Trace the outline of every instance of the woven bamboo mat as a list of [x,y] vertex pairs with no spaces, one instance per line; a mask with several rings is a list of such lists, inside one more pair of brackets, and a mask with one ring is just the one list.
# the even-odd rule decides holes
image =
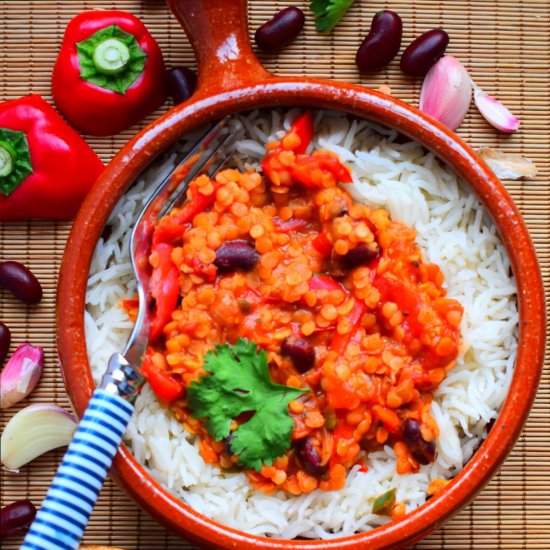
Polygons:
[[[521,120],[521,130],[511,137],[496,133],[472,107],[459,133],[474,147],[491,146],[524,155],[537,163],[540,175],[531,181],[505,182],[521,210],[535,242],[548,291],[550,284],[550,78],[550,3],[546,0],[456,0],[452,2],[420,0],[395,1],[359,0],[330,37],[316,34],[306,1],[250,0],[250,29],[254,29],[278,9],[290,4],[301,5],[309,16],[304,34],[278,56],[260,56],[268,68],[278,74],[329,77],[376,87],[387,83],[398,98],[417,103],[420,83],[400,74],[397,63],[375,75],[359,76],[352,63],[360,36],[365,35],[374,12],[387,7],[400,13],[404,22],[404,44],[422,32],[441,25],[452,36],[448,52],[461,59],[477,82],[487,91],[502,99]],[[550,356],[547,352],[547,362],[533,411],[522,435],[503,467],[472,505],[414,548],[477,549],[550,549]],[[0,100],[15,98],[33,91],[51,101],[49,79],[63,31],[69,19],[84,8],[114,8],[127,10],[141,17],[160,43],[169,65],[194,65],[192,52],[183,34],[161,0],[74,1],[62,0],[0,0]],[[16,259],[29,265],[43,283],[45,296],[39,307],[25,308],[0,292],[0,318],[11,327],[14,345],[26,339],[46,349],[46,371],[30,402],[54,402],[69,408],[57,362],[54,338],[55,289],[59,266],[70,224],[65,222],[33,221],[0,225],[0,258]],[[167,532],[142,511],[115,485],[108,480],[92,517],[83,542],[117,546],[129,549],[158,550],[169,548],[195,548]],[[25,497],[39,504],[62,454],[55,450],[33,462],[18,475],[1,473],[0,506]],[[88,140],[105,161],[138,129],[134,128],[116,137]],[[17,409],[1,412],[1,428]],[[3,545],[6,550],[18,548],[17,540]]]

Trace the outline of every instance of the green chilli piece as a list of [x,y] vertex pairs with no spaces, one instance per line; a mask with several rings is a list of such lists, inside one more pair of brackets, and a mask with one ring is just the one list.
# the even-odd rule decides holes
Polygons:
[[33,172],[28,142],[24,132],[0,128],[0,193],[7,196],[11,194],[23,181],[25,178]]
[[373,514],[384,515],[390,515],[396,500],[396,487],[390,490],[377,497],[373,504],[372,511]]
[[138,43],[134,36],[124,31],[115,24],[98,31],[85,40],[76,44],[79,60],[81,78],[90,83],[123,95],[130,88],[143,72],[146,63],[147,55]]

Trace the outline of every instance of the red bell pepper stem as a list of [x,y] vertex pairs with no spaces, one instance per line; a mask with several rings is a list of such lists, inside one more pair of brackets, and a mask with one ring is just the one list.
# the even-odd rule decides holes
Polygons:
[[5,152],[4,161],[8,159],[10,166],[2,161],[4,175],[0,177],[0,220],[8,220],[30,218],[45,218],[66,219],[74,217],[86,195],[105,167],[100,159],[75,130],[71,128],[47,102],[38,95],[31,95],[0,103],[0,153]]
[[156,302],[156,308],[150,330],[150,342],[154,342],[161,334],[166,324],[168,323],[177,304],[180,292],[179,277],[179,271],[175,264],[171,260],[172,245],[165,243],[156,243],[153,248],[153,252],[158,256],[158,266],[154,268],[151,277],[150,284],[151,294]]
[[299,138],[299,145],[293,148],[293,151],[297,154],[304,154],[311,141],[314,134],[314,128],[313,119],[311,111],[305,111],[303,114],[296,118],[285,137],[295,135]]
[[52,88],[54,99],[59,109],[71,124],[84,133],[101,136],[116,134],[134,125],[163,104],[166,98],[166,78],[164,62],[160,48],[141,21],[131,14],[115,10],[95,10],[81,13],[71,20],[66,29],[59,55],[55,64],[52,79]]
[[345,334],[340,334],[335,330],[331,344],[331,350],[335,351],[339,354],[343,354],[352,337],[359,327],[361,322],[362,317],[366,310],[366,306],[364,302],[356,299],[352,310],[349,315],[348,320],[351,325],[351,330]]
[[332,249],[332,245],[325,231],[321,231],[312,241],[312,245],[322,256],[327,257],[331,255]]

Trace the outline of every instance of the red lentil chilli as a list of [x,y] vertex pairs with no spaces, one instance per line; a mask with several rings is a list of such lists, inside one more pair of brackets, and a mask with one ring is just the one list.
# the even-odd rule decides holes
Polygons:
[[[331,151],[306,152],[314,130],[310,112],[303,114],[281,141],[268,144],[261,172],[224,169],[212,179],[202,174],[190,184],[186,203],[160,220],[155,230],[150,261],[157,312],[143,370],[158,398],[169,403],[178,420],[200,439],[200,452],[205,462],[224,468],[235,468],[238,461],[227,438],[216,440],[209,432],[203,418],[194,417],[188,401],[188,388],[203,379],[205,358],[216,346],[246,339],[265,352],[272,383],[308,390],[287,404],[293,427],[287,452],[257,469],[244,469],[253,487],[268,493],[281,489],[295,496],[315,489],[334,490],[344,487],[347,471],[356,464],[365,470],[368,453],[389,445],[395,449],[398,474],[411,473],[434,460],[438,427],[430,412],[433,393],[452,367],[459,352],[462,306],[445,295],[443,274],[438,266],[424,261],[413,229],[390,218],[388,213],[353,201],[345,186],[352,181],[350,170]],[[249,419],[250,413],[232,419],[231,431]],[[135,310],[136,302],[126,301],[126,308]]]

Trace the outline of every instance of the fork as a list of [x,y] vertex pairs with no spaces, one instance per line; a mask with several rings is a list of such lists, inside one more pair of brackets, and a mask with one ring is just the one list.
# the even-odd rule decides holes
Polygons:
[[134,402],[145,380],[139,371],[149,340],[152,298],[149,289],[149,264],[148,259],[155,223],[181,201],[190,182],[201,173],[213,174],[226,162],[221,153],[232,135],[225,127],[228,119],[223,119],[206,132],[188,152],[182,153],[176,162],[176,167],[162,181],[139,213],[130,238],[130,254],[132,267],[137,281],[139,308],[135,325],[123,353],[115,353],[110,358],[106,372],[91,399],[40,508],[24,540],[21,550],[72,550],[78,548],[83,533],[134,409]]

